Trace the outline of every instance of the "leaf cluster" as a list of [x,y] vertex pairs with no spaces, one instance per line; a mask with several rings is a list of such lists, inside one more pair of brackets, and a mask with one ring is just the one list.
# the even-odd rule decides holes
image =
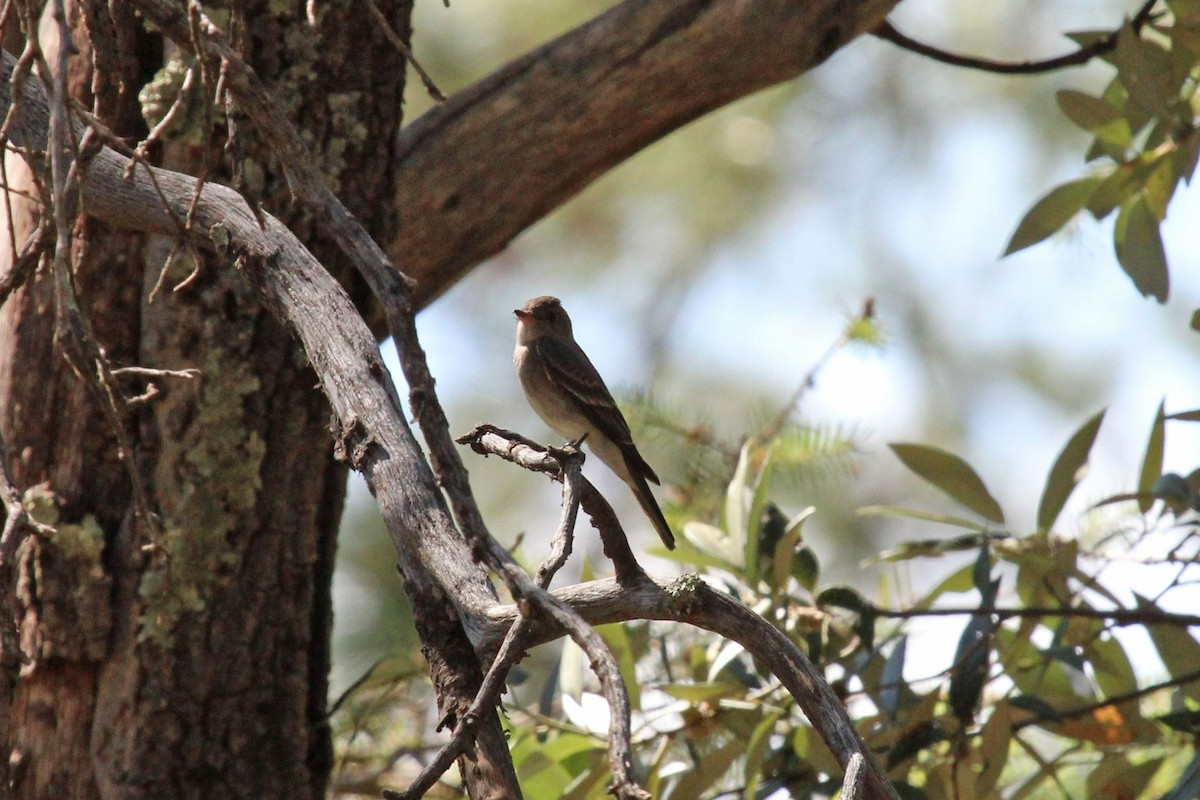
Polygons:
[[[1166,12],[1139,28],[1128,22],[1118,33],[1113,50],[1102,56],[1117,71],[1099,97],[1076,90],[1062,90],[1057,96],[1059,106],[1070,121],[1093,137],[1084,160],[1095,165],[1093,174],[1058,186],[1034,204],[1021,221],[1006,247],[1006,255],[1036,244],[1059,231],[1085,210],[1099,221],[1116,212],[1113,240],[1118,262],[1140,292],[1165,303],[1169,293],[1169,269],[1160,231],[1171,199],[1180,183],[1190,182],[1200,158],[1200,131],[1197,126],[1197,90],[1200,85],[1200,4],[1195,0],[1166,0]],[[1083,47],[1109,34],[1082,32],[1070,36]]]

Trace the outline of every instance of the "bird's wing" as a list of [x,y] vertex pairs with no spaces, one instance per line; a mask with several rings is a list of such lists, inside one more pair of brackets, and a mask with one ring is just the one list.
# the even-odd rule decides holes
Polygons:
[[550,381],[599,432],[623,450],[633,445],[630,429],[603,380],[584,352],[577,347],[570,347],[552,337],[543,336],[536,340],[533,345]]

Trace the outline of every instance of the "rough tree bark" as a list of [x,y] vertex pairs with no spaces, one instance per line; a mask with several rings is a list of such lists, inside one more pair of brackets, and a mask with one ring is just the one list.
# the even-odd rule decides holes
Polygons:
[[[33,544],[22,555],[23,642],[29,659],[13,699],[14,796],[35,798],[322,797],[329,774],[332,750],[325,720],[334,546],[347,469],[333,458],[327,405],[301,352],[240,276],[215,262],[204,265],[186,290],[170,291],[195,266],[183,258],[153,302],[148,299],[173,241],[164,237],[112,231],[89,219],[81,230],[78,290],[101,344],[116,365],[201,369],[198,380],[154,379],[161,394],[130,412],[125,422],[136,445],[136,462],[165,531],[162,551],[143,553],[147,533],[131,514],[128,474],[98,404],[55,349],[51,281],[43,272],[9,299],[0,314],[0,430],[14,453],[13,478],[20,488],[47,486],[59,525],[55,540]],[[404,61],[356,2],[322,3],[312,28],[305,23],[305,4],[241,3],[242,50],[286,105],[340,196],[376,237],[392,236],[392,147],[400,122]],[[90,86],[102,77],[100,111],[116,133],[137,140],[146,134],[137,91],[164,67],[164,42],[146,33],[129,5],[93,3],[73,7],[75,39],[82,52],[72,60],[74,94],[91,108]],[[249,189],[289,223],[335,274],[351,276],[340,256],[293,211],[271,157],[245,135]],[[196,174],[206,156],[216,162],[220,140],[209,140],[192,124],[161,150],[161,161]],[[411,2],[378,3],[406,38]],[[34,211],[17,196],[18,245],[33,223]],[[138,395],[145,384],[129,380],[121,388]],[[353,293],[366,300],[360,284],[349,278]],[[9,157],[10,176],[22,171]],[[96,75],[93,64],[116,72]]]
[[[94,222],[84,222],[87,249],[76,280],[103,347],[118,365],[201,369],[198,381],[157,381],[161,393],[127,418],[139,469],[166,534],[156,550],[145,551],[146,531],[134,518],[127,473],[93,397],[64,365],[53,343],[47,278],[40,275],[7,300],[0,318],[0,430],[9,446],[15,481],[55,514],[59,533],[50,541],[30,542],[21,561],[22,644],[28,657],[10,709],[15,794],[24,797],[315,797],[323,793],[330,746],[323,719],[333,541],[345,472],[330,456],[326,407],[299,352],[239,274],[213,261],[181,293],[168,290],[194,266],[182,263],[155,304],[148,301],[170,241],[112,238]],[[397,140],[403,67],[361,4],[347,0],[318,6],[318,25],[307,28],[304,5],[250,3],[233,7],[251,60],[300,127],[340,197],[421,281],[419,301],[434,296],[524,227],[639,147],[721,103],[810,68],[883,18],[891,0],[715,2],[631,0],[465,94]],[[292,223],[311,250],[361,298],[361,288],[303,215],[290,213],[270,159],[249,140],[251,190]],[[117,13],[110,39],[123,74],[144,80],[160,66],[154,40],[138,36],[132,15]],[[431,612],[418,622],[426,641],[463,632],[433,591]],[[100,103],[120,132],[131,132],[134,85]],[[198,172],[211,141],[167,148],[162,158],[186,171]],[[574,94],[577,124],[521,98],[560,97]],[[397,530],[420,531],[424,510],[399,507]],[[653,114],[619,118],[646,92],[659,98]],[[379,4],[407,38],[408,5]],[[488,140],[526,146],[475,162]],[[552,181],[543,170],[546,142],[555,142]],[[23,221],[18,238],[32,226],[31,209],[12,199]],[[531,108],[531,119],[496,114],[513,106]],[[395,225],[396,195],[404,207],[403,225]],[[78,85],[92,83],[84,56]],[[404,200],[409,185],[427,193]],[[470,171],[453,165],[468,154]],[[514,124],[526,133],[509,143]]]

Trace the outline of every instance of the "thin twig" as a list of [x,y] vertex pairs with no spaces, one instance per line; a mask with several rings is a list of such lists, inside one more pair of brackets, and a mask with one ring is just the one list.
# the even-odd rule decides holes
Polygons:
[[364,0],[373,17],[388,40],[414,68],[430,96],[439,103],[445,102],[447,98],[434,83],[431,77],[417,60],[409,47],[395,31],[386,17],[373,0]]
[[1181,686],[1200,680],[1200,668],[1191,672],[1157,683],[1085,705],[1061,710],[1055,709],[1054,716],[1036,716],[1014,723],[1011,729],[1015,732],[1031,726],[1077,718],[1089,715],[1100,709],[1123,704],[1147,696],[1163,689]]
[[[529,470],[546,474],[557,480],[561,472],[561,467],[548,448],[518,433],[487,424],[481,424],[455,440],[460,444],[467,445],[481,455],[494,455]],[[628,540],[612,507],[590,481],[584,476],[581,480],[581,507],[590,518],[601,539],[605,555],[613,563],[616,581],[625,584],[633,584],[644,578],[645,574],[629,545]]]
[[[1070,53],[1048,59],[1016,62],[1003,61],[952,53],[916,40],[900,32],[886,19],[871,33],[879,38],[892,43],[903,49],[949,65],[999,74],[1018,75],[1042,74],[1064,68],[1082,65],[1097,57],[1113,51],[1117,43],[1120,27],[1101,39]],[[1159,0],[1146,0],[1129,23],[1135,32],[1140,32],[1141,28],[1153,19],[1152,9]]]
[[178,370],[150,368],[137,366],[113,368],[111,374],[115,377],[133,376],[142,377],[166,377],[188,379],[198,378],[201,374],[200,369],[190,368]]
[[1143,624],[1159,624],[1179,626],[1191,626],[1200,625],[1200,615],[1179,614],[1148,608],[1102,610],[1092,608],[1063,606],[1059,607],[1028,607],[1024,608],[1006,607],[958,608],[892,609],[874,607],[873,611],[877,616],[898,619],[906,619],[933,616],[957,616],[994,615],[1001,619],[1018,618],[1079,618],[1105,620],[1118,627]]

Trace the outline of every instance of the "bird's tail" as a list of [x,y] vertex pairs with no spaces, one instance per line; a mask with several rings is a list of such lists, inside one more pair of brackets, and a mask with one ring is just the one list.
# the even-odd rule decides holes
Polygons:
[[641,507],[653,524],[665,546],[672,551],[675,547],[675,538],[655,498],[652,493],[646,477],[640,471],[631,469],[629,477],[629,484],[635,495]]

